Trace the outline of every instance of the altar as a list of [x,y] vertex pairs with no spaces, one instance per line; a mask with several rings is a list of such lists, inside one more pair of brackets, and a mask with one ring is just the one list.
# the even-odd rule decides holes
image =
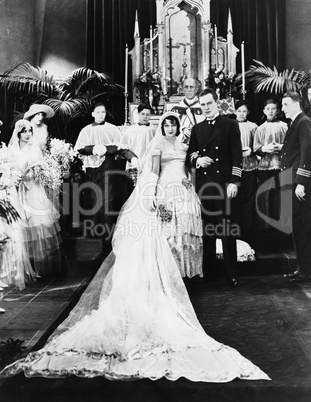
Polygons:
[[185,78],[190,77],[195,78],[200,84],[200,89],[209,86],[214,87],[218,93],[220,101],[225,101],[224,111],[228,110],[228,99],[233,99],[231,91],[231,85],[236,74],[236,57],[239,50],[233,43],[233,34],[231,13],[229,8],[226,38],[218,35],[217,28],[210,20],[210,0],[156,0],[156,27],[150,26],[150,36],[141,40],[139,30],[139,17],[136,12],[134,36],[134,47],[128,52],[132,63],[132,101],[129,105],[129,118],[131,122],[135,121],[135,106],[141,102],[147,102],[153,107],[154,115],[159,115],[168,108],[168,104],[177,103],[183,97],[182,84]]

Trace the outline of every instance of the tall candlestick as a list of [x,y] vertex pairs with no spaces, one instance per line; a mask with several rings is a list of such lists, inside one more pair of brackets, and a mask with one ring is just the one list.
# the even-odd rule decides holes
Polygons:
[[167,92],[166,77],[166,73],[165,64],[163,61],[162,73],[162,77],[163,85],[162,83],[163,89],[162,87],[163,91],[163,92],[166,96]]
[[217,31],[217,27],[216,24],[214,28],[215,42],[215,67],[216,71],[218,67],[218,47],[217,36],[218,38]]
[[153,71],[153,39],[152,41],[153,37],[153,30],[151,25],[150,28],[150,51],[149,55],[150,61],[150,71]]
[[128,44],[126,44],[125,53],[125,93],[128,94]]
[[245,63],[244,46],[244,40],[241,44],[241,60],[242,76],[242,93],[245,93]]

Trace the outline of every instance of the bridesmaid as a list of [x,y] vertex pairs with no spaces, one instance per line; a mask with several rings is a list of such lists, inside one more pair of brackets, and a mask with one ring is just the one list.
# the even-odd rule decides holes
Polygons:
[[40,104],[32,104],[29,109],[24,115],[24,120],[29,120],[33,128],[33,139],[38,145],[43,153],[46,149],[49,137],[47,126],[45,123],[45,119],[53,118],[54,112],[52,108],[46,105]]
[[25,231],[26,240],[29,256],[33,262],[36,273],[39,277],[48,273],[52,269],[53,257],[53,252],[59,249],[60,237],[59,233],[60,229],[58,221],[59,215],[52,202],[48,198],[44,186],[37,177],[32,165],[38,166],[43,159],[42,153],[36,141],[33,141],[33,129],[31,123],[25,119],[17,121],[10,143],[9,147],[15,155],[18,166],[22,175],[22,179],[19,188],[19,198],[25,219],[26,224]]

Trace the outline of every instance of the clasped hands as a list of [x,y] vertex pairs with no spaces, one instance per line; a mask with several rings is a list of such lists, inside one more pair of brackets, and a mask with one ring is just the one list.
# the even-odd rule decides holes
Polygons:
[[272,143],[262,146],[262,152],[270,154],[276,153],[281,151],[283,146],[283,144],[276,143],[274,140]]

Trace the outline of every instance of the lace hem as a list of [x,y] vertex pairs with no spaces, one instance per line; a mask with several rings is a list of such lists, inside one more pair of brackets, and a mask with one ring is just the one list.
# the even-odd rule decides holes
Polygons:
[[251,380],[271,380],[265,373],[235,350],[222,344],[219,349],[215,351],[191,348],[180,352],[164,351],[160,353],[150,354],[146,357],[123,360],[114,355],[109,356],[102,353],[86,353],[73,350],[69,350],[62,353],[49,353],[45,351],[31,353],[24,359],[20,360],[5,368],[0,374],[1,378],[12,376],[24,371],[26,377],[35,377],[56,378],[67,377],[73,375],[85,378],[90,378],[101,376],[111,380],[132,380],[146,378],[157,380],[163,377],[173,381],[181,377],[194,381],[221,383],[231,381],[236,378]]

